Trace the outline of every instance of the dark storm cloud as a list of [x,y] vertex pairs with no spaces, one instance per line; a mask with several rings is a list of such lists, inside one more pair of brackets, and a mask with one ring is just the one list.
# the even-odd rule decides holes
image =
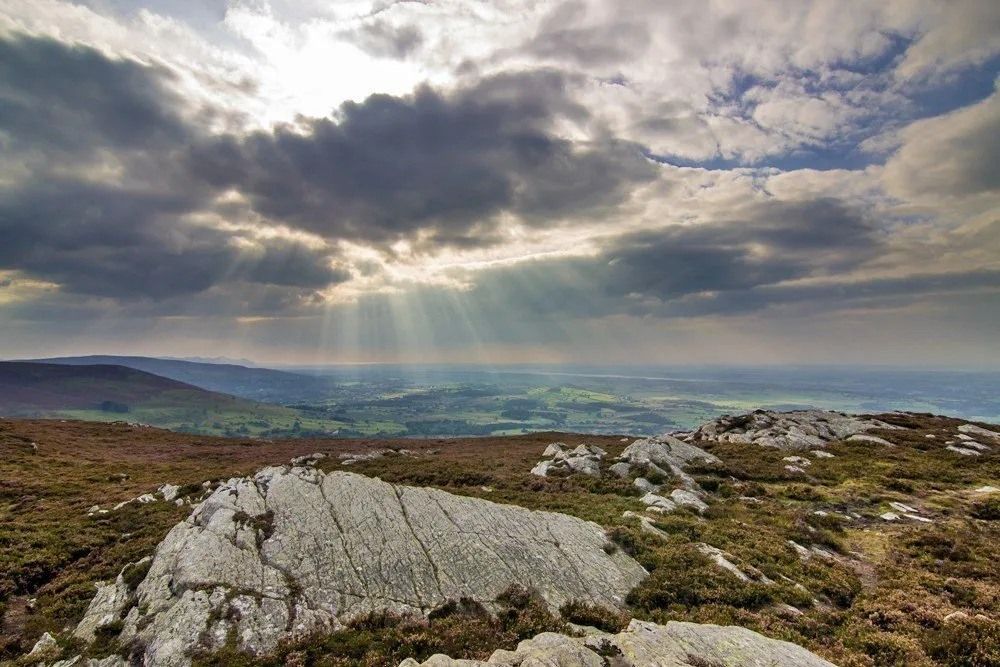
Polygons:
[[69,45],[51,39],[20,36],[0,38],[0,129],[8,150],[28,150],[55,153],[86,153],[98,148],[147,150],[153,147],[177,144],[190,138],[193,130],[177,115],[182,101],[168,87],[172,75],[164,68],[146,66],[135,61],[110,59],[95,49]]
[[201,292],[219,283],[244,281],[315,289],[347,278],[345,272],[332,268],[324,254],[288,239],[269,240],[265,245],[226,231],[182,221],[181,216],[190,210],[191,202],[181,196],[145,191],[129,191],[81,182],[48,182],[13,192],[0,192],[0,266],[21,270],[31,275],[63,285],[64,291],[101,296],[158,299]]
[[770,202],[746,207],[735,217],[708,223],[672,226],[664,229],[630,234],[611,241],[597,256],[526,262],[480,275],[473,295],[501,309],[551,315],[561,313],[574,316],[601,316],[625,313],[640,316],[665,316],[735,312],[761,309],[782,295],[754,290],[794,279],[835,275],[861,264],[882,250],[876,227],[864,214],[836,200],[824,199],[802,202]]
[[586,121],[586,111],[567,100],[565,79],[552,71],[494,77],[447,95],[424,86],[406,98],[377,94],[360,103],[345,103],[333,118],[305,120],[305,128],[282,127],[244,137],[224,137],[197,147],[190,159],[191,170],[218,188],[237,188],[249,196],[255,210],[263,215],[329,237],[385,243],[423,231],[438,240],[466,245],[491,243],[489,219],[506,211],[538,224],[548,224],[563,216],[595,215],[624,200],[636,184],[655,178],[657,170],[635,145],[611,140],[582,144],[555,137],[550,128],[557,118]]
[[[52,40],[20,36],[0,40],[0,135],[4,143],[4,165],[26,168],[31,175],[0,188],[0,267],[60,284],[65,292],[109,297],[163,299],[202,292],[222,283],[261,283],[312,290],[344,280],[347,274],[331,266],[326,252],[283,237],[262,243],[247,235],[191,222],[189,216],[209,209],[214,191],[188,179],[178,168],[177,154],[202,134],[183,120],[180,100],[170,88],[171,75],[163,69],[107,57],[93,49],[66,45]],[[106,183],[98,180],[106,164],[94,164],[95,154],[100,163],[111,157],[119,173]]]

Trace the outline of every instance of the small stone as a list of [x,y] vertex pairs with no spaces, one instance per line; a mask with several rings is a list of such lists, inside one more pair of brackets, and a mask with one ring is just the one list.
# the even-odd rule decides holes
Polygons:
[[905,517],[912,520],[924,523],[933,523],[933,520],[928,518],[917,515],[917,514],[908,513],[904,515]]
[[165,484],[160,486],[158,490],[161,494],[164,500],[168,502],[175,500],[180,489],[178,485]]
[[1000,488],[995,487],[990,485],[986,485],[978,488],[974,490],[976,493],[989,494],[1000,492]]
[[798,466],[790,465],[785,465],[784,468],[787,472],[798,474],[805,474],[806,472],[804,469]]
[[886,512],[879,515],[883,520],[888,521],[895,521],[899,520],[900,516],[898,514],[891,512]]
[[968,614],[962,611],[957,611],[947,614],[943,619],[944,622],[959,621],[966,620],[969,618]]
[[816,458],[834,458],[835,456],[834,454],[821,450],[811,450],[810,453]]
[[953,445],[948,445],[946,449],[965,456],[981,456],[980,452],[973,449],[970,449]]

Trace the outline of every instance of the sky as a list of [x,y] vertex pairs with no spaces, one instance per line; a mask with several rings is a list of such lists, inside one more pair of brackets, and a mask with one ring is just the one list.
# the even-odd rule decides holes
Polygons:
[[1000,2],[983,1],[615,0],[146,0],[0,0],[0,358],[92,353],[239,357],[276,365],[350,362],[846,364],[1000,368]]

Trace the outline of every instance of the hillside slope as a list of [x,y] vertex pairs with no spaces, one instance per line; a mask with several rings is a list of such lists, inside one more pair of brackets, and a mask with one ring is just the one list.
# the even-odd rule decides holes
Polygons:
[[300,428],[330,432],[330,422],[303,421],[298,410],[260,403],[208,390],[146,372],[118,365],[72,365],[26,362],[0,362],[0,415],[69,418],[97,421],[125,420],[189,432],[252,435],[297,432]]
[[231,402],[235,399],[173,380],[122,366],[101,364],[84,366],[67,366],[55,364],[19,362],[0,362],[0,414],[9,415],[42,413],[67,410],[100,410],[126,412],[128,408],[153,402],[181,405],[200,401],[219,402]]
[[207,363],[137,356],[121,356],[91,355],[85,356],[29,360],[41,363],[80,366],[85,365],[116,365],[150,373],[215,392],[220,392],[257,401],[280,403],[311,399],[323,395],[322,389],[327,385],[323,380],[301,374],[263,368],[254,368],[233,364]]

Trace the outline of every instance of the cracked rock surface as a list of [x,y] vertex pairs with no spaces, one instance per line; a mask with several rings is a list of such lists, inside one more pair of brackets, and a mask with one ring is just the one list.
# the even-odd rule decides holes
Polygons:
[[544,633],[520,643],[515,651],[498,650],[486,661],[456,660],[437,654],[422,663],[407,658],[399,667],[411,667],[542,666],[604,667],[609,664],[624,667],[689,667],[693,665],[709,665],[721,667],[835,667],[831,663],[794,644],[769,638],[744,628],[672,621],[663,625],[633,620],[625,630],[617,634],[595,633],[579,639],[556,633]]
[[192,651],[221,648],[233,632],[239,648],[256,653],[267,651],[292,634],[335,629],[353,617],[376,610],[423,615],[450,599],[469,598],[488,605],[512,583],[533,587],[554,609],[574,599],[613,608],[622,606],[625,595],[647,575],[640,565],[620,550],[607,554],[605,531],[596,524],[562,514],[530,510],[430,489],[393,485],[374,478],[341,471],[326,474],[311,467],[268,467],[251,478],[233,478],[215,490],[185,521],[175,526],[158,547],[145,579],[126,602],[108,587],[84,620],[107,617],[113,601],[126,616],[121,638],[143,648],[146,665],[188,665]]

